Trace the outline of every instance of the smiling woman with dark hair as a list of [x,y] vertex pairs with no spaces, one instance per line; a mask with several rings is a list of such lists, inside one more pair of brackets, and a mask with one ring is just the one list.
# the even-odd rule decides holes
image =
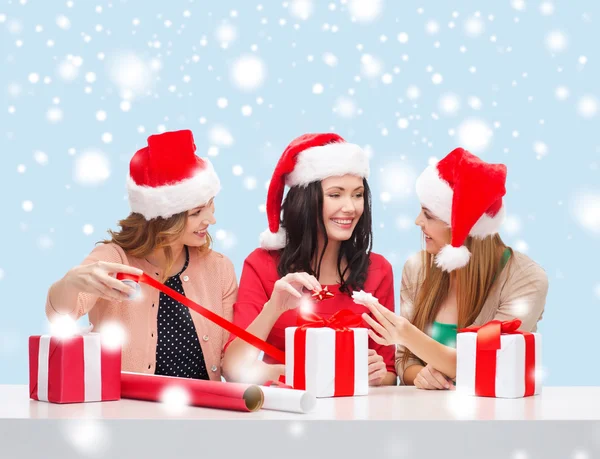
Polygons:
[[[352,302],[352,291],[361,290],[371,293],[390,311],[394,311],[393,275],[391,265],[380,255],[371,252],[372,240],[370,192],[367,181],[369,167],[367,155],[359,146],[347,143],[336,134],[307,134],[296,139],[288,146],[277,165],[270,184],[267,200],[269,227],[261,236],[261,248],[255,250],[245,259],[237,302],[234,306],[234,323],[283,351],[285,346],[285,328],[295,326],[303,291],[329,291],[334,296],[311,305],[313,311],[326,319],[341,309],[348,309],[358,314],[370,312],[366,307]],[[258,383],[278,379],[284,372],[284,366],[265,355],[263,362],[257,359],[260,351],[233,335],[227,344],[223,364],[223,374],[228,380]],[[371,385],[395,384],[394,346],[382,346],[369,339],[369,381]],[[285,185],[291,186],[282,204]]]
[[[350,175],[345,181],[342,177],[334,177],[311,183],[304,187],[293,187],[288,193],[282,206],[283,214],[283,226],[287,232],[288,242],[281,252],[277,273],[282,277],[292,272],[314,272],[314,276],[319,280],[324,257],[328,249],[336,249],[337,257],[335,265],[340,282],[339,291],[346,293],[362,289],[366,280],[372,243],[370,190],[366,179]],[[356,223],[339,223],[344,220],[336,220],[339,203],[345,195],[351,195],[356,200],[362,200],[362,216],[350,215],[356,218]],[[346,232],[353,228],[350,239],[344,239],[345,234],[337,234]],[[347,189],[340,186],[347,183],[354,189]],[[334,215],[325,215],[330,209]]]

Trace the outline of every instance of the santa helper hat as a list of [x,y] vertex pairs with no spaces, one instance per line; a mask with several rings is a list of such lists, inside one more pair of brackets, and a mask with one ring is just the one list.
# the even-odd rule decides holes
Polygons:
[[127,182],[130,207],[132,212],[142,214],[148,221],[158,217],[167,218],[179,213],[184,212],[206,203],[220,191],[220,181],[208,159],[195,156],[196,148],[191,130],[181,130],[149,136],[147,146],[137,151],[130,162],[130,171]]
[[280,226],[280,219],[282,203],[285,187],[301,186],[305,187],[309,184],[330,177],[349,174],[368,179],[369,171],[369,162],[367,153],[357,145],[348,143],[338,135],[333,133],[304,134],[291,142],[283,153],[275,168],[269,187],[266,206],[269,228],[260,235],[260,247],[269,250],[278,250],[284,248],[287,242],[286,229]]
[[462,148],[457,148],[436,164],[428,167],[417,179],[416,190],[422,205],[451,227],[451,243],[442,248],[435,258],[436,265],[445,271],[449,272],[467,265],[471,254],[463,244],[468,236],[483,238],[498,233],[506,215],[502,199],[506,192],[505,186],[507,169],[504,164],[489,164]]

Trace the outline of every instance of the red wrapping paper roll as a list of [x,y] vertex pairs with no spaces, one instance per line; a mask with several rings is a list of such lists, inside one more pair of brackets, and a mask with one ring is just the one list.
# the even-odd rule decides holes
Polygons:
[[125,372],[121,372],[121,398],[161,402],[165,390],[172,388],[181,388],[189,395],[189,405],[194,406],[251,412],[259,410],[264,402],[264,396],[262,390],[256,385],[220,382],[165,376]]

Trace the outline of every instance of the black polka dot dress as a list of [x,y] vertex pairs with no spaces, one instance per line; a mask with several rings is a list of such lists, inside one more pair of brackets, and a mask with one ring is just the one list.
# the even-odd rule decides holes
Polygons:
[[[156,370],[154,374],[207,380],[209,379],[203,354],[189,308],[160,291],[158,315],[158,339],[156,355]],[[186,253],[185,265],[179,273],[167,279],[165,285],[185,296],[180,276],[187,267],[189,262],[189,248],[185,247]]]

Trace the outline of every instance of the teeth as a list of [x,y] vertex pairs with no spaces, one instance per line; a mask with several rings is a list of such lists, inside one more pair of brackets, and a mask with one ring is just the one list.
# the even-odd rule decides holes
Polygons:
[[332,219],[333,222],[344,225],[351,224],[352,222],[352,220],[340,220]]

